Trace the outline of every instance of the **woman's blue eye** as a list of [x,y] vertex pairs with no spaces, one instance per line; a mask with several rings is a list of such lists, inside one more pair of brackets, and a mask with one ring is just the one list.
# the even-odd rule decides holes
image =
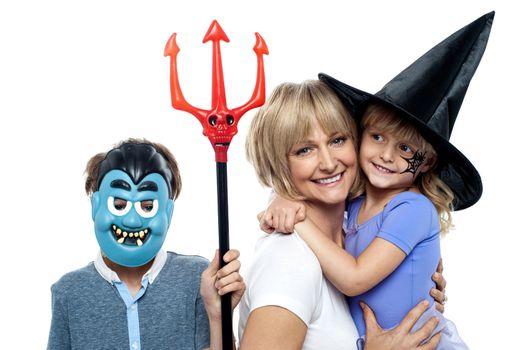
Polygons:
[[294,153],[299,156],[308,154],[310,150],[310,148],[308,147],[304,147],[299,149]]
[[338,137],[334,139],[333,139],[332,143],[338,145],[340,145],[344,144],[347,139],[348,138],[341,136],[343,137]]

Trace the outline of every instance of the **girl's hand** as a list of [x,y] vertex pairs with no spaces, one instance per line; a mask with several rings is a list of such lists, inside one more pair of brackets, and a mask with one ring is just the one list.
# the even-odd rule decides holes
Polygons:
[[409,312],[398,326],[388,331],[383,330],[377,323],[373,312],[365,303],[361,303],[364,314],[366,326],[366,337],[365,350],[408,350],[412,349],[427,350],[437,349],[436,348],[440,339],[440,333],[435,334],[427,343],[420,345],[422,341],[429,337],[433,332],[438,323],[437,318],[432,318],[421,328],[413,333],[410,332],[414,324],[427,308],[429,302],[423,301]]
[[269,233],[276,231],[283,233],[292,233],[294,230],[294,224],[303,221],[305,218],[305,205],[301,202],[290,201],[279,196],[276,196],[271,202],[269,206],[265,211],[258,214],[258,219],[260,223],[260,227],[264,232]]
[[430,295],[434,298],[435,302],[435,307],[439,312],[444,313],[444,306],[447,299],[445,292],[446,282],[444,278],[442,273],[443,269],[442,259],[440,259],[437,268],[436,272],[433,274],[432,279],[436,284],[436,288],[431,288]]
[[231,296],[232,300],[232,310],[237,306],[246,288],[245,284],[242,277],[239,273],[241,264],[238,259],[240,255],[239,251],[235,250],[230,250],[224,255],[223,260],[227,263],[223,268],[219,269],[219,253],[217,249],[215,255],[208,268],[204,270],[201,276],[201,280],[200,293],[203,299],[204,304],[210,319],[221,320],[221,305],[220,296],[232,292]]

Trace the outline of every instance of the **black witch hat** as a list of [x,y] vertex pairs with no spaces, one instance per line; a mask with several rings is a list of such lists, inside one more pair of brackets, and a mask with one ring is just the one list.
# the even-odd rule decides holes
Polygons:
[[479,173],[469,160],[455,147],[449,141],[453,126],[471,79],[483,55],[489,36],[495,12],[490,12],[456,32],[434,47],[399,74],[374,95],[352,87],[321,72],[318,77],[336,92],[355,116],[360,117],[369,102],[378,102],[395,109],[401,117],[407,118],[420,132],[427,141],[432,144],[439,156],[438,171],[439,176],[452,190],[455,196],[454,205],[455,210],[465,209],[476,203],[482,194],[482,183]]

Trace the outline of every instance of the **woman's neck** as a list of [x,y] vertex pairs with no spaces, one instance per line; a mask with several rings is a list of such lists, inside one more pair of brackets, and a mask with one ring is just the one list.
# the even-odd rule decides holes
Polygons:
[[305,203],[306,207],[307,216],[311,222],[315,225],[329,238],[338,244],[341,244],[342,234],[342,226],[345,208],[345,202],[332,205],[327,205],[316,203]]

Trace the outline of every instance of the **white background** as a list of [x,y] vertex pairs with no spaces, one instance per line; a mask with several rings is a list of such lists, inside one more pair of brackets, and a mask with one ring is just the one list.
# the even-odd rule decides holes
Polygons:
[[[193,116],[171,109],[169,90],[169,59],[163,56],[164,45],[172,32],[178,32],[180,79],[186,99],[198,107],[209,108],[211,84],[211,44],[200,43],[212,20],[217,19],[231,41],[222,47],[228,106],[240,106],[250,97],[255,83],[256,61],[252,50],[256,30],[265,38],[271,54],[265,57],[268,93],[280,82],[314,79],[321,70],[363,90],[374,92],[427,50],[458,29],[487,12],[497,10],[489,45],[464,101],[451,140],[480,170],[484,184],[484,196],[474,207],[454,215],[457,228],[442,242],[448,297],[446,316],[455,321],[465,341],[474,349],[509,349],[522,347],[521,331],[525,310],[522,295],[525,241],[523,224],[524,174],[524,104],[522,84],[525,78],[524,16],[517,6],[501,1],[318,1],[223,1],[107,1],[45,1],[3,2],[0,6],[0,44],[1,240],[2,284],[0,288],[1,349],[44,349],[50,321],[50,285],[63,274],[93,261],[98,247],[92,229],[89,201],[83,191],[85,161],[126,137],[144,137],[167,145],[178,159],[183,179],[183,191],[176,203],[172,227],[165,244],[165,249],[211,257],[217,243],[215,163],[212,149]],[[255,215],[265,207],[269,191],[259,185],[244,155],[244,138],[254,111],[248,112],[242,120],[229,152],[229,185],[231,246],[241,249],[246,267],[259,233]]]

